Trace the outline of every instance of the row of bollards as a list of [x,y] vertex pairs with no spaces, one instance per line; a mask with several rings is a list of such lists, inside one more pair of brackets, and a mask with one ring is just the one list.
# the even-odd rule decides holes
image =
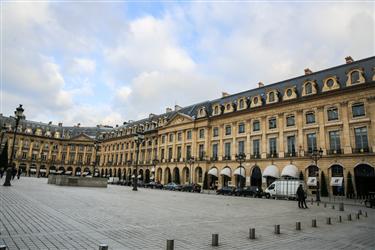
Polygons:
[[[219,234],[212,234],[212,241],[211,245],[214,246],[219,246]],[[170,239],[172,240],[167,240],[166,250],[174,250],[174,240]],[[255,228],[250,228],[249,231],[249,239],[256,239]],[[367,212],[362,212],[362,210],[360,210],[354,215],[356,215],[356,219],[360,220],[360,215],[363,215],[364,217],[368,217]],[[274,225],[274,234],[279,235],[280,233],[280,225]],[[108,245],[106,244],[100,244],[99,246],[99,250],[108,250]],[[311,226],[314,228],[318,227],[317,226],[317,220],[312,218],[312,222]],[[332,221],[331,217],[327,217],[326,220],[326,224],[331,226],[332,222]],[[299,231],[301,230],[301,222],[296,222],[296,230]],[[341,215],[337,217],[337,221],[338,223],[342,223],[342,217]],[[0,245],[0,250],[6,250],[7,245]],[[347,219],[348,221],[352,221],[352,214],[348,214]],[[340,203],[339,209],[341,209],[341,205]],[[318,206],[319,202],[317,202]],[[324,206],[326,207],[326,203]],[[334,209],[334,205],[332,208]],[[342,208],[343,210],[343,205]]]

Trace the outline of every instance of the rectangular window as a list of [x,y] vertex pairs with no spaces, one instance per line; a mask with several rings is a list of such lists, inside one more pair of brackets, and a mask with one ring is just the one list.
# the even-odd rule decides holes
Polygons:
[[239,141],[238,144],[238,154],[244,154],[245,152],[245,141]]
[[170,148],[172,147],[168,148],[168,159],[170,162],[173,156],[172,153],[172,148]]
[[287,140],[288,153],[292,155],[289,156],[295,156],[295,136],[289,136],[288,135]]
[[358,104],[353,104],[352,107],[352,111],[353,117],[360,117],[365,115],[365,113],[364,104],[362,103],[356,103]]
[[187,140],[191,140],[192,138],[192,132],[193,131],[189,130],[187,132]]
[[231,155],[231,144],[230,142],[226,142],[224,145],[225,149],[224,147],[225,157],[226,159],[230,159]]
[[24,151],[22,154],[22,159],[26,159],[27,155],[26,151],[25,153]]
[[337,120],[338,120],[338,109],[335,107],[331,108],[330,107],[327,111],[328,121]]
[[306,123],[309,124],[315,123],[315,116],[314,112],[309,112],[307,113],[306,114]]
[[307,134],[307,141],[308,153],[312,153],[314,149],[315,151],[317,148],[316,133],[309,133],[311,134]]
[[204,138],[204,129],[200,129],[199,132],[199,138],[202,139]]
[[260,122],[258,120],[254,120],[256,121],[253,121],[253,131],[255,132],[256,131],[260,131]]
[[230,125],[226,125],[225,128],[225,135],[231,135],[231,126]]
[[286,122],[286,123],[288,127],[291,126],[295,126],[295,116],[293,115],[289,115],[288,117],[287,115]]
[[330,131],[329,134],[330,146],[330,150],[334,150],[339,151],[341,149],[340,140],[340,135],[339,131]]
[[182,157],[182,150],[181,146],[178,146],[177,149],[177,159],[179,162]]
[[259,139],[255,139],[254,141],[253,139],[253,155],[255,156],[259,156],[260,154],[260,141]]
[[173,133],[169,134],[169,142],[173,142],[173,134],[171,134]]
[[218,137],[219,135],[219,129],[220,128],[216,127],[214,128],[213,129],[213,137]]
[[212,147],[212,157],[215,159],[217,159],[218,155],[218,144],[213,144]]
[[198,149],[199,151],[199,158],[202,160],[204,157],[205,152],[204,151],[204,144],[200,144]]
[[180,141],[182,140],[182,134],[180,131],[177,135],[177,140]]
[[245,132],[245,124],[244,123],[240,123],[238,126],[238,133],[240,133],[240,134]]
[[[162,139],[161,137],[162,141],[162,144],[166,143],[165,142],[165,135],[162,135]],[[132,147],[133,147],[133,146],[132,145]]]
[[273,117],[269,119],[269,129],[275,129],[277,127],[276,123],[276,119],[277,118]]
[[368,150],[368,142],[367,127],[361,127],[359,128],[355,128],[355,139],[356,149],[361,150],[361,148],[364,152],[364,150]]
[[165,149],[163,149],[165,148],[161,149],[161,153],[160,156],[161,154],[161,158],[163,161],[165,154]]
[[269,153],[275,155],[277,151],[277,138],[269,138]]
[[191,145],[187,145],[186,148],[186,157],[188,161],[191,157]]

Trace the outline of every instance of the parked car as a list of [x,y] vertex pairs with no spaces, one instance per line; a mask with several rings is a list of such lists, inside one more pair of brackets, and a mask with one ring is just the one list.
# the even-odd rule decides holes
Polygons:
[[235,187],[231,187],[227,186],[226,187],[222,187],[222,188],[217,190],[216,193],[217,195],[221,194],[222,195],[233,195],[235,191]]
[[165,185],[164,185],[163,189],[175,191],[181,191],[182,187],[182,186],[173,182],[169,183]]
[[250,196],[255,197],[262,198],[263,194],[263,190],[259,187],[255,186],[245,186],[247,187],[236,188],[235,193],[236,196]]
[[192,183],[194,184],[189,184],[183,185],[181,191],[190,192],[195,192],[200,193],[201,191],[201,186],[198,184]]

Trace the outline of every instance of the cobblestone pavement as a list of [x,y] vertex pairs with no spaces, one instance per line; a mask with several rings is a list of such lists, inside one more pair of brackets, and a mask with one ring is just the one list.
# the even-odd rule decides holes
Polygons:
[[[304,210],[297,208],[296,202],[289,201],[223,196],[144,189],[140,188],[138,192],[132,191],[130,187],[110,186],[106,189],[102,188],[64,187],[46,184],[47,179],[28,178],[12,181],[12,187],[0,187],[0,243],[4,243],[11,249],[98,249],[99,243],[107,243],[110,249],[165,249],[167,239],[175,239],[175,249],[338,249],[375,249],[375,209],[360,208],[368,213],[368,217],[361,216],[357,221],[355,214],[360,207],[345,206],[345,212],[315,204]],[[211,247],[211,237],[212,233],[219,233],[220,247]],[[256,228],[256,240],[249,240],[248,234],[250,226]],[[280,224],[281,234],[276,236],[273,231],[275,224]],[[301,221],[302,231],[295,231],[295,221]],[[317,228],[311,228],[311,219],[317,219]],[[326,217],[332,217],[332,225],[326,225]],[[353,221],[346,220],[348,213],[352,214]],[[337,218],[341,215],[344,222],[338,223]]]

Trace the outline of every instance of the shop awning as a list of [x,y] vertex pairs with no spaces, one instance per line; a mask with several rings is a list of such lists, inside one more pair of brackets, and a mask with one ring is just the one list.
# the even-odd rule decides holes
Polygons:
[[63,172],[63,170],[59,170],[55,173],[60,174],[64,173]]
[[135,178],[135,177],[134,173],[131,177],[131,178]]
[[30,171],[31,172],[36,172],[36,169],[35,168],[31,168]]
[[46,169],[40,169],[39,172],[42,173],[46,173]]
[[140,176],[139,174],[137,178],[139,179],[142,178],[141,174]]
[[307,184],[307,186],[316,186],[317,184],[317,178],[315,177],[308,177]]
[[269,177],[278,178],[280,177],[279,172],[279,168],[278,170],[277,166],[273,165],[270,165],[266,167],[263,173],[263,177]]
[[331,177],[331,181],[330,185],[333,186],[342,186],[343,181],[343,177]]
[[217,168],[212,168],[208,171],[208,175],[212,175],[218,177],[218,172]]
[[225,168],[221,170],[220,175],[224,175],[230,177],[231,177],[231,169],[229,167],[225,167]]
[[66,171],[65,174],[67,175],[71,175],[72,173],[72,171]]
[[50,170],[49,173],[56,173],[56,170]]
[[237,168],[234,172],[234,175],[241,175],[243,177],[247,176],[245,174],[245,170],[242,166],[241,168]]
[[89,174],[89,172],[83,172],[82,175],[84,175],[84,176]]
[[282,177],[287,177],[298,178],[299,176],[298,168],[294,165],[290,164],[286,166],[285,166],[282,171],[281,174]]
[[77,173],[74,175],[79,176],[81,175],[81,172],[75,172]]

